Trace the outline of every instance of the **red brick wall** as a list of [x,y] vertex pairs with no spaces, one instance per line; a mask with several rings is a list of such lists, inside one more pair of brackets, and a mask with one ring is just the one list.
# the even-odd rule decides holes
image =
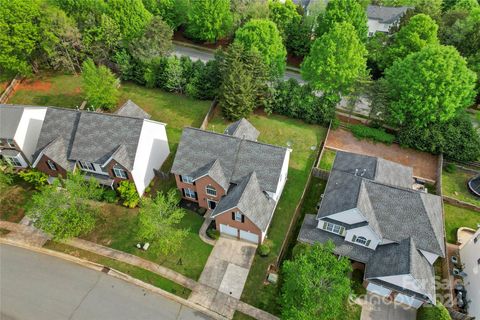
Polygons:
[[185,197],[183,195],[182,189],[187,188],[194,190],[196,192],[197,192],[196,185],[185,183],[180,180],[180,176],[176,174],[175,173],[175,178],[177,186],[182,196],[182,198],[189,200],[190,201],[197,202],[199,202],[191,198]]
[[260,229],[250,220],[244,215],[244,222],[238,221],[232,219],[232,212],[236,212],[240,210],[236,209],[231,211],[226,212],[215,218],[217,231],[220,231],[220,224],[224,224],[239,229],[253,233],[258,234],[260,243],[263,241],[262,237],[262,233]]
[[[188,197],[184,197],[182,193],[182,197],[187,200],[197,202],[199,206],[204,208],[208,210],[208,206],[207,199],[215,201],[218,203],[223,195],[225,195],[225,192],[221,186],[211,178],[208,176],[203,177],[199,179],[193,184],[185,183],[181,181],[179,175],[175,175],[177,186],[181,193],[183,189],[188,188],[194,190],[197,194],[197,199],[196,201]],[[206,193],[206,187],[210,185],[215,188],[217,192],[216,196],[211,196]]]
[[[36,168],[40,171],[50,176],[56,177],[60,175],[61,176],[65,178],[67,173],[66,170],[57,163],[45,155],[42,155],[42,156],[37,164]],[[56,165],[57,169],[58,170],[51,170],[47,163],[47,159],[51,161]]]
[[[124,167],[115,161],[113,160],[109,162],[105,168],[109,175],[114,181],[114,187],[116,188],[119,183],[123,181],[129,181],[134,182],[132,174]],[[114,166],[117,166],[123,169],[127,174],[128,179],[123,179],[115,176],[113,169]]]

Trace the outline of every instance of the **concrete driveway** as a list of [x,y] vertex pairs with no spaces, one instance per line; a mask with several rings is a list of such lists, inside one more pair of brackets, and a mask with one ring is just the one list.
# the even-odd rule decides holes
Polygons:
[[385,302],[384,298],[371,293],[367,293],[362,303],[362,307],[361,320],[380,320],[378,319],[387,320],[415,320],[416,318],[417,310],[406,306],[401,304],[390,302],[389,303]]
[[233,317],[234,307],[234,299],[240,299],[256,250],[256,245],[254,244],[222,236],[216,243],[209,257],[198,282],[210,288],[201,287],[193,290],[189,300],[215,311],[229,318]]

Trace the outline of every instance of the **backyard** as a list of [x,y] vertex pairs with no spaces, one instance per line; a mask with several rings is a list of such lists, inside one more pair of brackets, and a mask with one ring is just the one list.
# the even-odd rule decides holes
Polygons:
[[[324,139],[326,134],[326,128],[315,125],[310,125],[298,120],[276,115],[267,116],[259,112],[252,115],[247,119],[261,132],[258,141],[283,146],[289,146],[292,150],[289,166],[288,180],[272,220],[267,237],[272,247],[270,255],[264,258],[256,255],[249,274],[242,296],[243,301],[275,314],[279,314],[279,307],[277,303],[278,289],[277,285],[265,285],[264,283],[268,266],[275,263],[286,235],[296,207],[299,202],[306,184],[311,168],[315,160],[318,151],[318,147]],[[217,111],[210,123],[208,129],[218,132],[222,132],[230,122],[222,118],[221,114]]]
[[324,149],[324,151],[320,161],[319,168],[323,170],[330,171],[331,171],[336,154],[337,153],[333,150],[328,149]]
[[450,173],[443,169],[442,176],[442,189],[443,195],[465,202],[475,205],[480,207],[480,198],[472,194],[468,189],[467,183],[475,174],[458,168]]
[[447,242],[455,244],[457,240],[456,234],[459,227],[468,227],[473,229],[477,229],[480,222],[480,212],[475,211],[455,206],[445,203],[444,205],[445,219],[445,229]]
[[19,176],[15,176],[15,182],[11,185],[0,185],[1,190],[0,195],[0,220],[3,220],[11,222],[19,222],[23,217],[25,213],[25,208],[30,198],[33,191],[31,186],[23,181]]

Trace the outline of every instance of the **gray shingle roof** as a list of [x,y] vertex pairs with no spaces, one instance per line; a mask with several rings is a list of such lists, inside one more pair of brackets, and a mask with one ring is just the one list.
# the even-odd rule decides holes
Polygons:
[[10,149],[2,149],[1,151],[0,149],[0,154],[2,155],[9,156],[13,156],[13,157],[18,155],[20,152],[18,150]]
[[[78,160],[104,164],[111,156],[128,170],[132,171],[138,143],[144,119],[116,115],[48,107],[34,157],[35,159],[42,151],[52,159],[60,159],[63,163],[63,158],[67,157],[69,164]],[[50,145],[57,138],[62,138],[54,144]]]
[[407,11],[413,7],[388,7],[384,6],[368,5],[367,8],[367,13],[368,19],[372,19],[381,21],[383,23],[393,23],[399,20]]
[[306,214],[298,236],[298,241],[312,244],[316,242],[321,243],[325,243],[330,240],[335,244],[334,253],[341,256],[345,256],[360,262],[367,263],[368,261],[375,251],[366,247],[361,246],[345,241],[343,237],[317,228],[318,222],[313,214]]
[[416,281],[424,293],[425,292],[431,301],[435,301],[435,291],[434,272],[433,268],[425,257],[420,253],[415,244],[415,242],[412,238],[408,238],[396,243],[378,246],[374,253],[370,258],[366,266],[365,279],[385,277],[389,276],[410,274]]
[[139,139],[143,123],[143,119],[127,117],[109,114],[105,114],[89,112],[81,112],[81,113],[69,159],[82,160],[103,164],[108,160],[119,147],[123,145],[126,149],[127,155],[122,157],[123,162],[118,161],[128,170],[132,171]]
[[276,192],[276,188],[280,177],[283,163],[287,150],[286,148],[260,143],[231,136],[193,128],[185,128],[183,131],[171,172],[176,174],[193,176],[199,169],[211,163],[216,160],[219,160],[225,176],[230,183],[239,184],[243,178],[255,170],[260,187],[263,191]]
[[146,112],[131,100],[127,100],[127,102],[118,109],[116,113],[118,115],[137,118],[146,119],[150,119],[151,115]]
[[67,170],[71,170],[74,168],[75,162],[68,160],[67,155],[67,147],[64,138],[58,137],[50,143],[42,150],[44,154],[57,163],[63,168]]
[[9,139],[13,139],[16,132],[24,110],[23,106],[8,105],[0,104],[0,138]]
[[242,118],[242,119],[238,121],[233,123],[226,128],[224,132],[224,134],[230,135],[236,137],[243,139],[246,139],[256,141],[260,133],[251,123],[244,118]]
[[224,169],[222,167],[220,161],[217,159],[198,169],[192,176],[194,181],[202,177],[207,175],[217,182],[226,192],[229,187],[229,182],[225,175]]
[[269,198],[261,189],[255,172],[253,172],[247,176],[237,185],[231,188],[226,196],[224,196],[212,213],[211,217],[214,218],[220,214],[235,208],[237,208],[257,226],[263,231],[266,231],[270,220],[274,212],[275,206],[275,201]]

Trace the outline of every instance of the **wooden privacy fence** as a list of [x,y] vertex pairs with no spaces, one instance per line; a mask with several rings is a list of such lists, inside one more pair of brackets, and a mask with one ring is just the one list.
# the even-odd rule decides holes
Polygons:
[[0,97],[0,103],[3,104],[7,103],[9,101],[8,100],[14,92],[15,90],[21,82],[23,78],[19,77],[21,76],[16,76],[9,84],[5,90]]

